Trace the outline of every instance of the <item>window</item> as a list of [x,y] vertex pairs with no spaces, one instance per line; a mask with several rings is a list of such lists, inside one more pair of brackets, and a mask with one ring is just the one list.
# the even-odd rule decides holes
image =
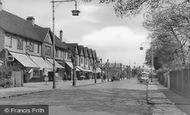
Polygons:
[[51,47],[49,46],[45,46],[45,47],[46,48],[45,55],[50,56],[51,56]]
[[5,46],[11,48],[12,48],[12,37],[10,35],[6,35],[5,40]]
[[17,45],[17,49],[22,50],[23,50],[23,40],[21,39],[16,39],[18,40]]
[[56,50],[56,55],[54,56],[58,57],[58,50]]
[[63,58],[66,59],[66,53],[67,52],[63,51]]
[[40,74],[39,70],[33,70],[33,78],[40,78]]
[[27,42],[26,50],[32,52],[34,52],[34,43],[32,42]]
[[61,53],[61,58],[64,58],[64,54],[62,50]]
[[81,58],[80,62],[83,63],[83,58],[81,56],[80,60]]
[[37,53],[40,53],[40,44],[38,44],[37,47]]

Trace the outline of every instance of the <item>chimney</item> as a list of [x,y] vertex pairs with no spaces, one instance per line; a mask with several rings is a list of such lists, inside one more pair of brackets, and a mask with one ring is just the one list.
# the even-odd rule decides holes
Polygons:
[[35,23],[35,18],[33,16],[29,16],[29,18],[28,16],[26,20],[32,24],[33,26]]
[[0,1],[0,11],[2,11],[2,6],[3,4],[1,0]]
[[63,41],[63,32],[64,31],[60,30],[60,40]]

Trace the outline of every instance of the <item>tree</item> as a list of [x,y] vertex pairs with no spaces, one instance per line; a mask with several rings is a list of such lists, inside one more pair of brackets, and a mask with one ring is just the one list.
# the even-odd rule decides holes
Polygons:
[[[126,16],[138,14],[142,11],[141,10],[151,11],[155,11],[156,10],[164,7],[165,6],[170,5],[175,3],[179,4],[180,3],[185,3],[190,1],[190,0],[99,0],[99,3],[112,4],[114,8],[116,15],[121,17]],[[91,2],[95,0],[82,0],[86,2]]]
[[[169,7],[163,9],[159,11],[150,12],[149,15],[150,18],[147,18],[144,23],[144,27],[148,29],[151,33],[150,37],[152,38],[154,43],[156,43],[157,47],[156,54],[154,55],[165,55],[158,59],[162,61],[161,63],[164,63],[171,62],[170,59],[172,59],[172,61],[177,60],[180,64],[185,63],[186,63],[188,52],[189,54],[188,47],[188,42],[190,39],[190,13],[189,15],[190,9],[190,3],[188,2],[178,4],[174,4]],[[168,59],[165,58],[168,57]]]

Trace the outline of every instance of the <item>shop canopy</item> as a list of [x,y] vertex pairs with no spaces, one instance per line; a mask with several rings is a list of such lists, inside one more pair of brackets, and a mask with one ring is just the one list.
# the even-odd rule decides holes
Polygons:
[[73,65],[72,62],[66,61],[64,62],[72,69],[73,69]]
[[87,72],[91,72],[93,71],[89,70],[83,68],[79,66],[77,66],[77,70],[78,69],[81,71]]
[[30,56],[30,57],[33,61],[34,62],[39,66],[41,70],[43,69],[47,69],[51,70],[53,68],[52,64],[50,64],[41,57],[34,56]]
[[23,54],[10,52],[11,55],[17,60],[25,67],[39,68],[41,68],[36,64],[34,63],[27,55]]
[[[57,68],[61,68],[59,69],[65,68],[56,61],[55,62],[55,67]],[[47,59],[52,65],[53,65],[53,59]]]

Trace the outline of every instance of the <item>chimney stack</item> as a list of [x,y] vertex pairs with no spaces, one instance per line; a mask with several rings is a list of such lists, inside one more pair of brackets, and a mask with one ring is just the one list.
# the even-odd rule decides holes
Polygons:
[[33,26],[35,23],[35,18],[33,16],[29,16],[29,18],[28,16],[26,20],[29,21]]
[[60,40],[63,41],[63,32],[64,31],[60,30]]
[[0,1],[0,11],[2,11],[2,6],[3,4],[1,0]]

